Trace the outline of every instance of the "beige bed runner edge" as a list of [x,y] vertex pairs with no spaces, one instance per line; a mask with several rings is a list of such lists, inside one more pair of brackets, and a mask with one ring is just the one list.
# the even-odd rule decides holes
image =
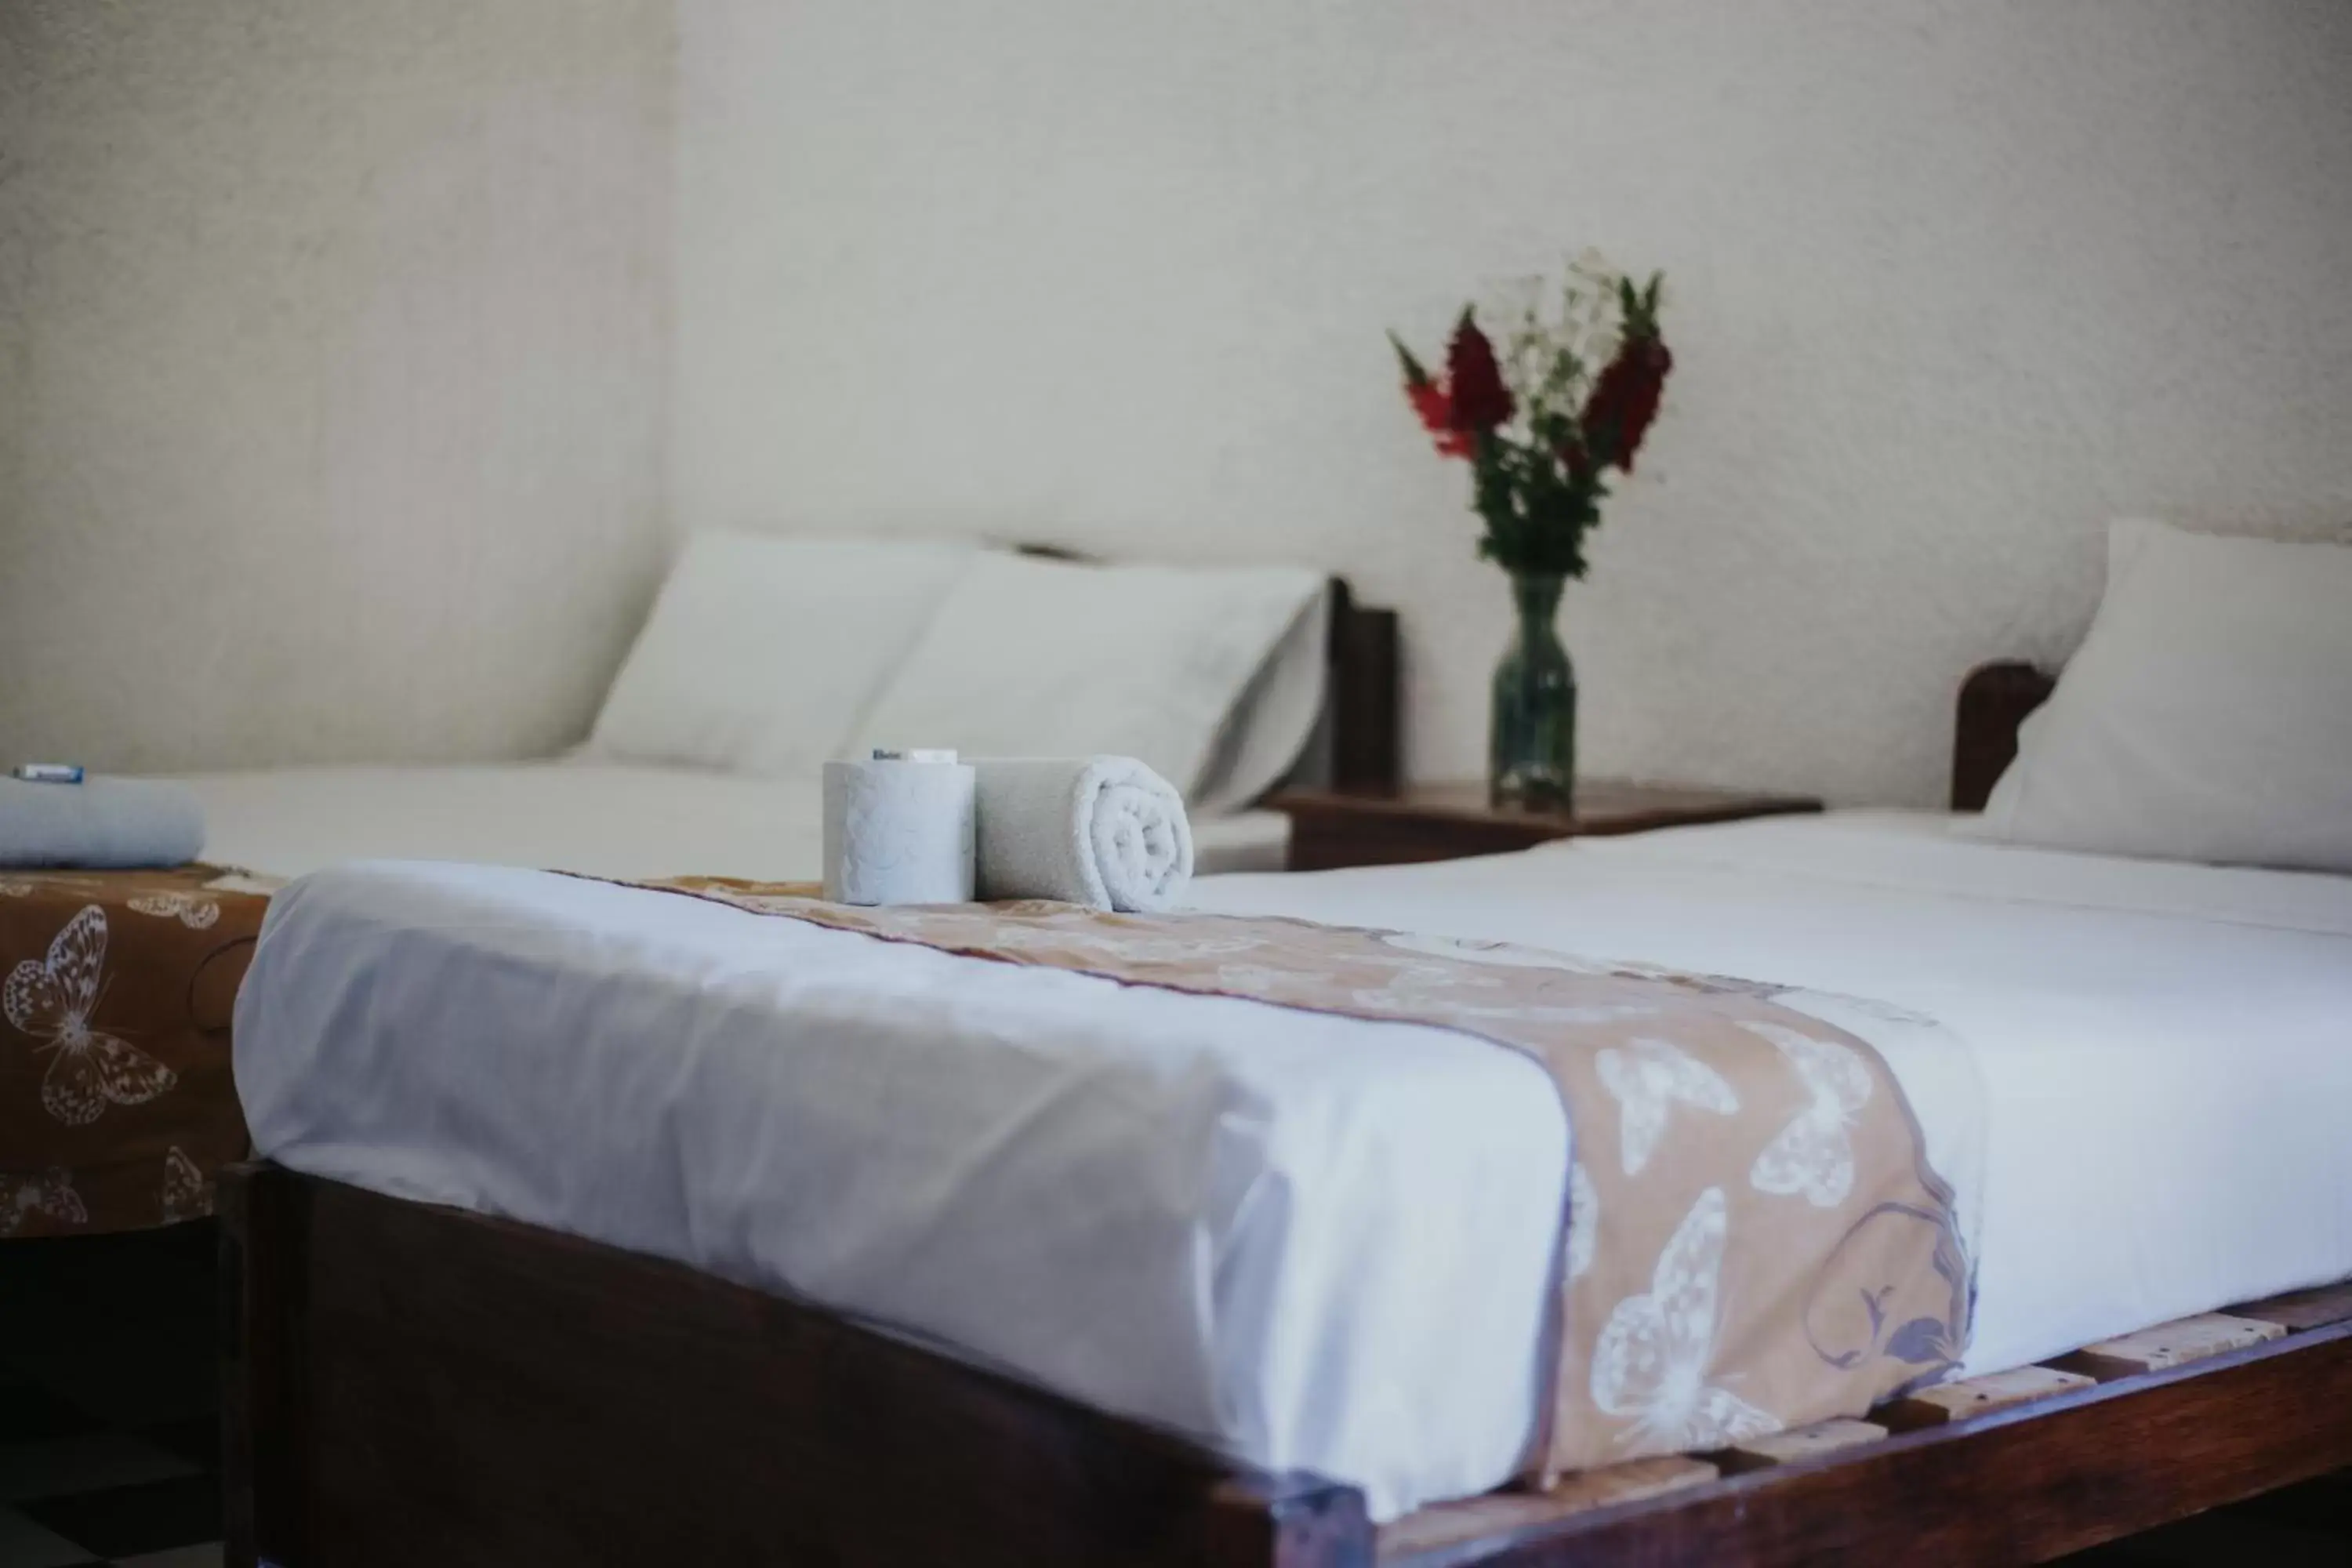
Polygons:
[[822,902],[807,886],[700,878],[623,884],[712,900],[739,909],[994,962],[1055,968],[1123,983],[1464,1033],[1524,1054],[1551,1075],[1570,1124],[1574,1162],[1559,1259],[1557,1369],[1548,1429],[1526,1468],[1534,1477],[1655,1454],[1711,1449],[1833,1416],[1859,1415],[1885,1398],[1948,1377],[1966,1347],[1971,1286],[1951,1188],[1930,1168],[1917,1121],[1880,1052],[1855,1035],[1771,1000],[1778,987],[1709,977],[1623,970],[1532,950],[1260,917],[1114,915],[1048,901],[874,910]]

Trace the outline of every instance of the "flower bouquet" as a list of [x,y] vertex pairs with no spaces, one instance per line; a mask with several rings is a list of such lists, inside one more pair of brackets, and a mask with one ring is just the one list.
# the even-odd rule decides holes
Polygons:
[[1505,338],[1501,353],[1465,307],[1448,344],[1443,376],[1435,375],[1391,333],[1410,402],[1442,455],[1470,463],[1474,508],[1485,525],[1477,551],[1511,574],[1518,633],[1495,676],[1489,754],[1490,794],[1496,804],[1563,810],[1572,807],[1576,687],[1572,667],[1557,634],[1556,616],[1565,581],[1585,575],[1584,538],[1600,521],[1611,470],[1632,474],[1636,453],[1654,419],[1673,358],[1658,328],[1662,274],[1641,284],[1583,260],[1570,266],[1556,316],[1530,302]]

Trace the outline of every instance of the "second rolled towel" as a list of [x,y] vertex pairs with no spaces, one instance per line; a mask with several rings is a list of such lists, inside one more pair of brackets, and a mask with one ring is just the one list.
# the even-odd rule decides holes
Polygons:
[[1126,912],[1154,912],[1171,908],[1181,899],[1192,873],[1193,847],[1181,795],[1155,771],[1132,758],[1101,755],[1085,758],[976,759],[977,885],[982,900],[1051,899]]
[[184,786],[159,780],[93,776],[82,782],[33,782],[0,775],[0,868],[107,868],[172,867],[197,859],[205,843],[204,813],[197,796]]

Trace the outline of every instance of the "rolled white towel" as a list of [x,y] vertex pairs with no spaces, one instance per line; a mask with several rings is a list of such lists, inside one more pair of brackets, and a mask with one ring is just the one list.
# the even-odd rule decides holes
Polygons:
[[113,868],[178,866],[199,858],[205,839],[203,812],[198,797],[184,786],[156,780],[91,777],[78,783],[34,782],[0,775],[0,867]]
[[977,895],[983,900],[1052,899],[1128,912],[1153,912],[1172,907],[1188,888],[1193,866],[1193,846],[1181,795],[1152,769],[1130,757],[1097,756],[1086,758],[976,759]]

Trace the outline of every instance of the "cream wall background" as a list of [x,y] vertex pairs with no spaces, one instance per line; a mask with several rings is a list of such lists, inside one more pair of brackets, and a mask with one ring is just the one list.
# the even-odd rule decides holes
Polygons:
[[131,769],[358,757],[460,757],[544,752],[581,735],[649,592],[661,552],[675,50],[668,0],[0,0],[0,757],[61,756]]
[[1397,395],[1383,326],[1433,347],[1464,294],[1594,242],[1624,264],[1667,269],[1678,370],[1666,415],[1565,614],[1585,684],[1585,755],[1600,770],[1824,790],[1843,800],[1935,801],[1943,788],[1953,685],[1980,658],[2063,655],[2096,596],[2101,521],[2116,513],[2315,533],[2352,521],[2352,13],[2340,0],[1192,0],[1181,6],[1120,0],[682,0],[677,345],[670,497],[681,521],[810,527],[974,527],[1183,559],[1328,562],[1408,616],[1411,765],[1430,777],[1481,766],[1485,680],[1502,638],[1500,578],[1472,558],[1464,472],[1428,455]]
[[2319,533],[2352,516],[2352,8],[2336,0],[1013,0],[982,7],[941,0],[0,0],[0,749],[149,769],[310,759],[530,755],[578,738],[645,605],[667,534],[690,525],[984,531],[1181,559],[1323,562],[1407,614],[1412,765],[1425,777],[1475,771],[1504,592],[1471,552],[1463,471],[1427,454],[1396,394],[1383,326],[1433,347],[1460,298],[1588,243],[1670,273],[1680,371],[1640,479],[1618,500],[1566,623],[1586,681],[1585,754],[1595,768],[1925,802],[1940,790],[1951,683],[1980,657],[2063,654],[2096,594],[2099,521],[2116,512]]

